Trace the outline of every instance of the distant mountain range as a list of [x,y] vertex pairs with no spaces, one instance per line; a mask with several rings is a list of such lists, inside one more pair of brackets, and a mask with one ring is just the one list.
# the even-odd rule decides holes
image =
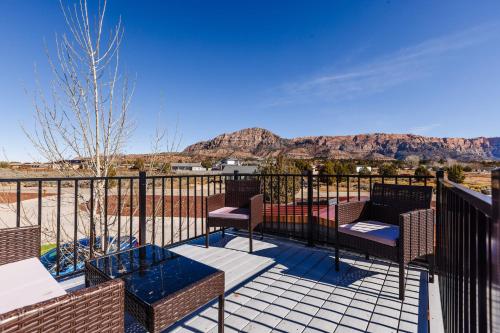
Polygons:
[[380,133],[339,136],[313,136],[293,138],[283,138],[266,129],[258,128],[249,128],[234,132],[222,134],[210,140],[196,143],[187,147],[183,152],[193,157],[210,158],[221,158],[230,156],[240,158],[263,158],[276,156],[282,154],[292,158],[367,159],[394,159],[403,160],[416,156],[422,159],[436,160],[445,159],[451,159],[464,162],[490,160],[500,160],[500,137],[488,138],[484,137],[472,138],[443,138],[431,137],[409,134],[390,134]]

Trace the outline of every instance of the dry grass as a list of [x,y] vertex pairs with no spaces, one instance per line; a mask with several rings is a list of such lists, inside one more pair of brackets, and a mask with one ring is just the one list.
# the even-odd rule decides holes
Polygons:
[[463,185],[464,185],[469,188],[479,192],[486,192],[491,189],[491,174],[490,172],[484,173],[471,172],[469,173],[465,173],[465,179]]

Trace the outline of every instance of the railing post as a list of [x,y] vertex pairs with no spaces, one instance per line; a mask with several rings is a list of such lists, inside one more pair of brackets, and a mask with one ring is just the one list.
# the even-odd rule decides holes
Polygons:
[[313,205],[313,177],[312,170],[307,170],[307,187],[308,185],[307,192],[308,196],[307,200],[308,228],[308,246],[314,246],[314,238],[313,240],[314,232],[314,228]]
[[445,170],[441,169],[436,172],[436,223],[435,227],[436,235],[435,240],[436,238],[436,243],[434,247],[435,253],[434,258],[435,256],[435,265],[438,271],[440,270],[439,264],[440,262],[439,258],[440,244],[439,242],[442,241],[440,232],[442,223],[441,218],[442,218],[441,203],[442,182],[444,178],[444,171]]
[[500,169],[496,169],[492,171],[492,215],[491,238],[491,270],[492,268],[491,277],[491,281],[492,285],[491,290],[491,314],[492,324],[491,322],[492,331],[497,331],[500,327],[500,265],[498,264],[500,259]]
[[139,245],[146,245],[146,206],[147,202],[146,197],[147,188],[146,183],[147,181],[146,176],[146,172],[140,170],[139,175]]
[[234,170],[234,180],[238,180],[238,175],[239,171],[238,170]]

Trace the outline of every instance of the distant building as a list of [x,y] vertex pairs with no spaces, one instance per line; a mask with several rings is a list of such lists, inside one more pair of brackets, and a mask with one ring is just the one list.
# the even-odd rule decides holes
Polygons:
[[241,165],[241,163],[238,159],[234,158],[224,158],[215,164],[213,168],[215,170],[223,170],[225,166],[237,166]]
[[200,164],[202,163],[172,163],[171,166],[171,170],[175,172],[178,171],[206,171],[206,169]]
[[258,167],[257,166],[245,165],[246,166],[240,165],[227,165],[223,167],[222,172],[223,175],[229,175],[234,174],[235,170],[236,171],[240,174],[252,174],[257,173],[258,169]]
[[226,158],[222,160],[221,159],[221,164],[224,165],[241,165],[241,163],[238,159],[234,158]]
[[226,158],[222,160],[221,159],[220,163],[222,166],[231,165],[241,165],[241,163],[238,159],[234,158]]
[[59,169],[57,170],[64,169],[78,169],[83,166],[84,166],[85,162],[83,160],[79,159],[69,159],[67,160],[62,160],[54,162],[52,162],[51,167],[54,169]]
[[8,164],[11,169],[39,169],[43,167],[43,165],[42,163],[34,162],[18,163],[20,162],[13,162]]
[[356,166],[356,173],[359,173],[361,169],[367,168],[366,169],[370,172],[372,172],[372,167],[368,166]]

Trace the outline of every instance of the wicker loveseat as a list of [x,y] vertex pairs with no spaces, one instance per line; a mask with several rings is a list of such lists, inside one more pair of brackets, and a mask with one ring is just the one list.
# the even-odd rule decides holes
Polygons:
[[389,259],[399,263],[399,299],[404,300],[404,269],[409,262],[419,257],[427,256],[429,264],[429,281],[433,282],[434,266],[434,227],[435,213],[431,208],[432,188],[427,186],[414,186],[376,183],[373,187],[370,201],[365,201],[341,203],[336,206],[335,224],[336,232],[336,269],[339,270],[339,246],[347,247],[361,252],[365,254]]
[[[117,279],[94,287],[86,288],[31,305],[0,314],[0,332],[4,333],[11,332],[31,333],[48,332],[52,333],[67,332],[124,332],[124,282]],[[0,229],[0,266],[21,261],[27,259],[39,257],[40,251],[40,226]]]
[[252,239],[253,229],[263,221],[263,196],[260,192],[260,180],[225,180],[225,193],[217,194],[207,197],[206,202],[206,214],[207,218],[206,227],[206,247],[209,247],[209,227],[222,227],[224,233],[224,228],[229,227],[233,227],[243,229],[247,229],[249,234],[249,252],[253,252],[253,246]]

